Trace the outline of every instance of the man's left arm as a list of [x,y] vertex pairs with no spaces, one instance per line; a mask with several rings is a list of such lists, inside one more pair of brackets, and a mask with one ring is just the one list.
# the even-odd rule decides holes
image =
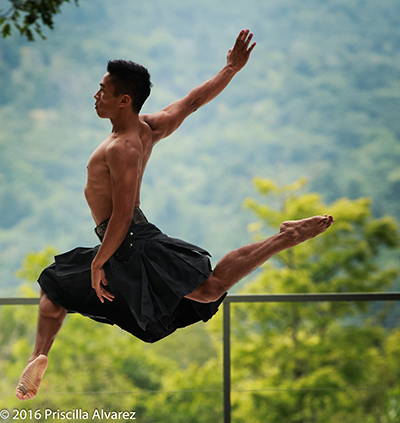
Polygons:
[[105,262],[112,256],[121,244],[127,233],[132,220],[138,176],[141,160],[141,154],[136,148],[128,147],[123,143],[120,144],[109,148],[106,154],[106,158],[110,173],[113,209],[103,240],[97,254],[92,263],[91,271],[92,285],[100,301],[104,303],[104,299],[112,301],[114,296],[101,285],[108,285],[103,267]]

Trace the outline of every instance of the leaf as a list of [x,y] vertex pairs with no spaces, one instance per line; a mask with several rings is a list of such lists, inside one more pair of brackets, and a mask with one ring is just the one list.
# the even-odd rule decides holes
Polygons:
[[[11,25],[8,23],[6,23],[3,27],[1,31],[2,33],[3,38],[5,38],[11,35]],[[2,23],[1,21],[0,25],[0,27]]]
[[[53,16],[61,12],[61,5],[66,2],[70,3],[70,0],[40,0],[36,1],[28,0],[19,0],[21,1],[10,0],[12,4],[11,10],[0,16],[0,27],[4,25],[1,31],[2,36],[5,38],[11,35],[11,31],[10,22],[17,28],[20,35],[26,37],[28,41],[35,41],[34,32],[41,38],[46,39],[42,32],[42,27],[47,27],[52,31],[54,28]],[[80,0],[75,0],[75,5],[78,6]],[[23,24],[20,23],[22,19]],[[11,12],[10,16],[7,15]]]

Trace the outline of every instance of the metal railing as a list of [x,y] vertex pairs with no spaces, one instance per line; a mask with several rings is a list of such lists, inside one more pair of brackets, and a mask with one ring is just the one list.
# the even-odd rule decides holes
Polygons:
[[223,302],[223,390],[224,412],[224,423],[231,423],[231,341],[230,337],[231,331],[231,318],[230,307],[231,303],[267,302],[271,303],[284,302],[288,303],[295,302],[347,302],[370,301],[400,301],[400,292],[395,292],[391,293],[336,293],[314,294],[288,294],[266,295],[256,294],[258,295],[228,295]]
[[[253,302],[282,303],[305,302],[353,302],[376,301],[400,301],[400,292],[391,292],[389,293],[335,293],[313,294],[277,294],[271,295],[267,294],[245,295],[239,295],[233,294],[226,297],[223,303],[223,397],[224,423],[231,423],[231,303],[248,303]],[[0,298],[0,305],[38,305],[40,298]]]
[[0,306],[3,305],[38,305],[40,300],[39,298],[0,298]]

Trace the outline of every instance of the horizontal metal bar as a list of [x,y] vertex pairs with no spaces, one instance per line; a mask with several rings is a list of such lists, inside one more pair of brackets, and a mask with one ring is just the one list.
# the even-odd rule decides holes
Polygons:
[[239,295],[234,294],[226,296],[224,302],[228,301],[232,303],[245,302],[320,302],[333,301],[337,302],[344,301],[342,302],[353,301],[400,301],[400,292],[391,292],[389,293],[318,293],[296,294],[263,294],[249,295],[251,294]]
[[[326,302],[333,301],[337,302],[360,301],[400,301],[400,292],[389,292],[387,293],[315,293],[293,294],[245,294],[241,295],[237,294],[230,294],[225,298],[224,302],[236,303],[243,302]],[[39,304],[40,298],[0,298],[0,305],[35,305]]]
[[40,298],[0,298],[0,305],[38,305],[40,300]]

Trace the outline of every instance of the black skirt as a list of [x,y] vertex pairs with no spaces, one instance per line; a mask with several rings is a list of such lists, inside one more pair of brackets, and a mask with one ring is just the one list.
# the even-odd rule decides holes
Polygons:
[[136,224],[132,221],[130,228],[122,244],[111,258],[104,265],[108,285],[104,287],[114,294],[114,300],[101,303],[91,285],[91,264],[100,246],[89,248],[80,247],[55,257],[55,262],[45,269],[40,276],[38,282],[45,293],[52,301],[71,312],[76,312],[103,323],[115,324],[145,342],[155,342],[174,332],[178,328],[184,327],[199,321],[207,321],[216,313],[226,294],[214,303],[201,303],[184,298],[204,282],[212,273],[208,252],[201,248],[178,239],[171,238],[161,232],[157,227],[148,222]]

